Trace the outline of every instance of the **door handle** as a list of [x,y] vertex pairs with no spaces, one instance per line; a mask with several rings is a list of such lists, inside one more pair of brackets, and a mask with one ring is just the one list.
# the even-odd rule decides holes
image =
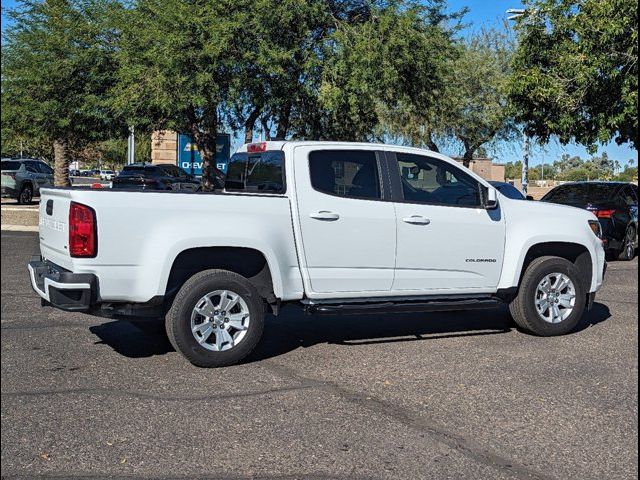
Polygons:
[[340,218],[339,214],[334,212],[328,211],[323,211],[325,210],[321,211],[311,212],[310,217],[315,219],[332,221],[337,220]]
[[403,218],[403,222],[411,224],[422,225],[426,225],[430,224],[430,219],[427,218],[419,215],[411,215],[413,216],[405,217]]

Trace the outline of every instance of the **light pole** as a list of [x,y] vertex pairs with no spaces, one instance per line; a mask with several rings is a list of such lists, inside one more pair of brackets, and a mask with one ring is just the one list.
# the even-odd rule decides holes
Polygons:
[[135,162],[135,135],[134,126],[129,126],[129,132],[127,152],[127,164],[131,164]]
[[523,154],[522,169],[522,176],[521,180],[522,186],[522,193],[526,196],[528,192],[528,182],[529,160],[529,151],[530,143],[529,136],[524,132]]
[[[523,132],[524,136],[523,149],[522,174],[521,182],[522,184],[522,190],[525,196],[527,195],[528,189],[529,152],[530,144],[530,140],[526,132]],[[511,15],[506,18],[512,21],[516,21],[531,12],[525,9],[509,9],[505,12]]]

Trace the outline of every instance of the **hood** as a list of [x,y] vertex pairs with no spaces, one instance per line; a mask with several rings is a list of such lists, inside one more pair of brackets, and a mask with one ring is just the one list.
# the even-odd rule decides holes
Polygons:
[[591,212],[580,207],[554,203],[537,201],[526,201],[509,199],[505,197],[501,197],[500,201],[505,204],[508,210],[512,210],[519,215],[530,215],[537,218],[538,216],[551,217],[555,219],[559,217],[567,217],[567,219],[574,220],[581,218],[586,222],[590,220],[597,220],[597,217]]

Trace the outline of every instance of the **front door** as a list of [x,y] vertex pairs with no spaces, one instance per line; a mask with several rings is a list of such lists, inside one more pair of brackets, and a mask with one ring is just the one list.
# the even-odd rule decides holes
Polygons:
[[307,275],[313,292],[345,296],[349,293],[376,292],[389,292],[393,282],[396,240],[395,214],[393,203],[384,200],[380,160],[376,151],[359,149],[323,149],[301,146],[295,149],[295,174],[300,227]]
[[395,279],[393,285],[393,291],[420,293],[471,293],[492,291],[497,287],[503,263],[505,235],[505,222],[499,209],[487,210],[482,207],[480,183],[461,168],[447,161],[424,155],[399,153],[391,155],[390,169],[395,188],[394,193],[398,237]]

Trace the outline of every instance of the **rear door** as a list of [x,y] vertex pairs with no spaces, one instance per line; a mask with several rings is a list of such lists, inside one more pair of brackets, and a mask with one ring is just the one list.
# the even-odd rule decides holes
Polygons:
[[447,161],[430,156],[404,153],[389,153],[389,169],[394,189],[394,197],[397,219],[397,249],[395,279],[393,285],[394,293],[411,291],[412,294],[487,292],[497,288],[503,263],[505,236],[505,221],[499,209],[489,210],[483,208],[481,198],[481,184],[461,168]]
[[388,292],[392,287],[395,259],[396,237],[395,216],[393,204],[385,199],[386,191],[382,181],[380,152],[358,148],[322,149],[311,146],[299,146],[294,149],[297,202],[306,269],[312,292],[335,296],[360,295],[364,292]]
[[41,187],[53,186],[54,182],[54,171],[50,166],[43,162],[37,162],[37,168],[41,174],[42,180]]

